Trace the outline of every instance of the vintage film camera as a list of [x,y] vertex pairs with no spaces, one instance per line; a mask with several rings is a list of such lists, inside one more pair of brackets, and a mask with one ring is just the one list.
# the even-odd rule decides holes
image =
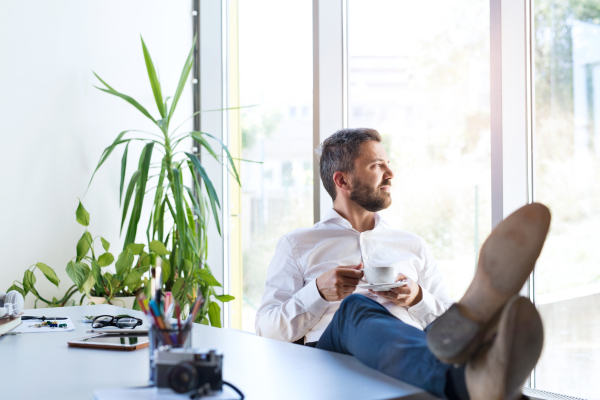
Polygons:
[[223,386],[222,375],[222,370],[223,354],[218,354],[214,349],[207,352],[201,352],[197,349],[187,349],[180,348],[176,349],[157,350],[155,360],[157,377],[156,381],[158,389],[171,389],[179,393],[188,393],[194,391],[206,394],[221,391]]

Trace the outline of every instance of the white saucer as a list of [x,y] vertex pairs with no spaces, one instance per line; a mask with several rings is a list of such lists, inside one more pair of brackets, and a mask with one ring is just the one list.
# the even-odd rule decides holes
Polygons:
[[376,291],[389,291],[390,289],[404,286],[408,283],[404,281],[399,281],[395,283],[391,283],[369,284],[365,284],[357,285],[358,288],[365,289],[370,289]]

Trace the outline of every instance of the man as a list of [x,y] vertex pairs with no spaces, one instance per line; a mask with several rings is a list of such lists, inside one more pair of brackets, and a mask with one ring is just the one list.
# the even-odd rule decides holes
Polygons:
[[[320,175],[324,186],[334,201],[333,208],[314,227],[298,229],[281,238],[270,266],[264,295],[256,317],[256,330],[259,335],[290,342],[298,342],[329,350],[353,355],[364,363],[385,373],[420,387],[442,398],[455,399],[517,399],[521,397],[521,388],[541,353],[542,337],[541,318],[529,300],[516,296],[531,272],[542,247],[549,225],[549,212],[543,205],[535,204],[523,207],[497,226],[483,246],[476,274],[464,297],[454,305],[449,298],[434,259],[423,239],[413,234],[391,228],[376,212],[391,205],[390,187],[393,176],[379,133],[372,129],[344,129],[324,140],[320,149]],[[394,266],[399,274],[397,280],[406,280],[407,285],[384,292],[357,290],[363,267]]]

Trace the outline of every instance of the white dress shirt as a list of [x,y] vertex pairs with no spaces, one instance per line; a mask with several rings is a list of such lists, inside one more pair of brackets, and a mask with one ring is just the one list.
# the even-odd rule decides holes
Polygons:
[[395,266],[397,273],[402,273],[419,284],[423,293],[422,301],[411,307],[400,306],[358,287],[355,292],[377,300],[395,316],[404,322],[421,330],[446,311],[453,302],[448,295],[433,256],[422,238],[409,232],[393,229],[376,213],[374,230],[359,233],[347,221],[331,208],[320,222],[309,228],[299,228],[282,237],[278,242],[274,256],[270,264],[262,301],[256,315],[255,326],[258,335],[289,342],[293,342],[305,336],[307,342],[317,341],[332,319],[341,302],[337,301],[330,302],[322,298],[316,286],[316,278],[331,269],[341,266],[355,266],[362,262],[364,267]]

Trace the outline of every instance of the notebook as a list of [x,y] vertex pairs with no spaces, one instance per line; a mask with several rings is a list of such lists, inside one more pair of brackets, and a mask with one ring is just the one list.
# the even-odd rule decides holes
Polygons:
[[16,327],[22,323],[21,318],[22,317],[18,316],[16,317],[4,318],[0,319],[0,336],[1,336],[12,330]]

